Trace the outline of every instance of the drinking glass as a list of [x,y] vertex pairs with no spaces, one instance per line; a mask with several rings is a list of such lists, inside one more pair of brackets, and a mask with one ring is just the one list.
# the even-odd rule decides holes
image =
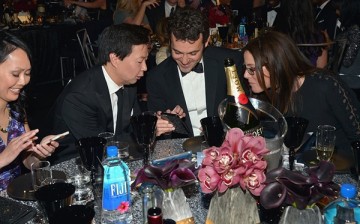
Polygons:
[[112,141],[114,141],[115,135],[114,133],[110,132],[102,132],[98,134],[98,137],[104,138],[106,141],[106,143],[104,147],[103,154],[103,159],[107,158],[106,157],[106,150],[107,146],[111,145],[109,143]]
[[86,137],[88,138],[83,138],[79,139],[76,143],[77,148],[79,152],[81,161],[84,166],[87,170],[91,172],[91,180],[93,185],[99,183],[101,183],[102,175],[102,168],[101,163],[103,159],[103,153],[106,142],[105,138],[99,137]]
[[213,117],[207,117],[200,120],[200,121],[203,131],[205,139],[210,147],[213,146],[220,147],[223,142],[225,135],[223,126],[220,117],[216,116],[211,116]]
[[[70,177],[68,178],[66,182],[71,184],[75,186],[75,192],[73,196],[73,200],[72,204],[75,205],[84,205],[88,202],[92,200],[93,196],[92,191],[90,180],[91,180],[91,172],[86,169],[82,164],[76,164],[76,169],[72,172]],[[78,163],[78,161],[75,162]]]
[[222,44],[223,46],[227,43],[227,39],[229,27],[227,26],[219,26],[218,28],[219,34],[222,40]]
[[317,156],[320,161],[329,161],[331,158],[334,151],[335,143],[336,139],[336,135],[335,133],[336,129],[334,126],[328,125],[319,125],[317,129],[316,136],[316,148]]
[[284,141],[285,146],[289,148],[289,165],[291,171],[293,168],[294,161],[295,157],[295,149],[300,146],[304,136],[307,127],[309,123],[307,119],[301,117],[297,117],[293,116],[295,117],[287,117],[285,118],[287,122],[288,128],[287,132],[285,136]]
[[109,142],[109,146],[116,146],[118,149],[118,156],[121,160],[126,161],[129,157],[129,144],[127,142],[115,140]]
[[36,191],[42,186],[47,185],[52,183],[52,172],[49,161],[38,161],[31,164],[31,170],[32,182],[34,191]]
[[138,144],[142,146],[144,149],[144,153],[143,151],[144,157],[144,165],[148,165],[149,164],[149,160],[151,148],[155,140],[156,135],[156,127],[157,117],[155,112],[149,111],[145,111],[147,112],[142,112],[141,114],[136,116],[132,116],[130,121]]

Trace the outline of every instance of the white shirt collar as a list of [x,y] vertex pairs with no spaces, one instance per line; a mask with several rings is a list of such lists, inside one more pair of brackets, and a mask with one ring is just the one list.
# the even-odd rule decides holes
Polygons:
[[109,92],[110,95],[117,92],[119,89],[124,87],[123,85],[119,86],[113,81],[105,69],[103,65],[102,68],[102,69],[104,76],[105,80],[107,84]]
[[165,17],[169,17],[170,16],[171,8],[175,7],[174,8],[174,11],[176,9],[176,5],[172,6],[166,1],[165,2]]
[[318,7],[321,9],[322,9],[331,1],[329,0],[326,1]]

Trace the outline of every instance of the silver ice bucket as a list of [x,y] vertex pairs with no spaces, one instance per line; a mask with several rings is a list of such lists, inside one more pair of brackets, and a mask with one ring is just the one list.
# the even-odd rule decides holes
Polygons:
[[[263,134],[266,141],[266,145],[270,152],[264,157],[268,164],[267,171],[269,171],[279,167],[281,160],[281,154],[283,147],[284,138],[288,128],[287,123],[284,117],[281,112],[276,109],[275,107],[268,103],[254,98],[249,98],[252,104],[256,110],[261,123],[263,127]],[[224,116],[226,107],[227,99],[224,99],[219,105],[218,110],[221,120]]]

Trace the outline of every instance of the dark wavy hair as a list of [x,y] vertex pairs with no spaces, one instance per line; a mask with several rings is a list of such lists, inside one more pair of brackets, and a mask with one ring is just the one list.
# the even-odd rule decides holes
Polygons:
[[208,19],[198,10],[188,7],[182,8],[178,7],[173,16],[170,16],[168,26],[169,36],[174,35],[176,39],[181,40],[185,40],[194,41],[198,40],[201,33],[203,37],[203,43],[206,42],[209,36],[209,26]]
[[358,25],[360,28],[360,1],[358,0],[344,0],[342,4],[340,9],[340,13],[341,25],[345,27],[346,28],[348,28],[354,25]]
[[[265,90],[266,95],[273,105],[279,109],[283,113],[294,111],[294,90],[297,86],[296,85],[298,77],[301,77],[312,72],[316,69],[300,52],[293,40],[285,34],[274,31],[269,31],[252,40],[243,48],[243,52],[247,51],[251,53],[255,61],[255,66],[257,78],[261,87]],[[264,75],[262,68],[264,65],[270,73],[270,89],[266,89]]]
[[[313,6],[311,0],[281,0],[281,5],[279,15],[281,19],[276,20],[276,24],[274,24],[275,30],[282,32],[289,35],[297,44],[310,44],[320,43],[324,42],[324,38],[320,30],[316,28],[314,21]],[[310,59],[312,55],[320,56],[322,53],[322,47],[299,47],[301,51],[306,57]]]
[[[8,58],[11,53],[17,49],[22,49],[27,55],[31,63],[31,54],[30,50],[26,44],[19,38],[9,33],[4,31],[0,31],[0,63],[4,63]],[[25,102],[26,98],[25,91],[23,88],[20,93],[19,98],[15,101],[9,102],[9,104],[11,111],[11,117],[16,119],[20,122],[24,123],[26,121]],[[16,116],[13,112],[16,112],[20,115]]]
[[149,37],[150,31],[142,26],[123,23],[122,24],[110,26],[104,29],[99,38],[98,57],[98,64],[103,65],[110,61],[109,53],[114,53],[122,60],[127,56],[132,53],[132,47],[135,45],[149,44],[150,39]]

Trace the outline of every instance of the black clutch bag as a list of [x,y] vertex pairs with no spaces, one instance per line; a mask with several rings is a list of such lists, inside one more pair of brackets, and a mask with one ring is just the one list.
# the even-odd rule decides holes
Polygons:
[[23,224],[30,220],[36,215],[36,211],[34,208],[9,199],[8,198],[0,197],[0,224]]

